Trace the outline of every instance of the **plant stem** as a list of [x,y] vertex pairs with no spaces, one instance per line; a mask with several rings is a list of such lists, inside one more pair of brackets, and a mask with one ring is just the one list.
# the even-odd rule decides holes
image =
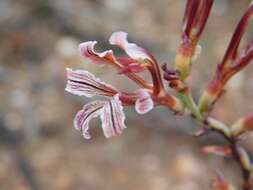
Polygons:
[[191,93],[189,92],[185,94],[181,93],[178,93],[177,95],[178,97],[188,109],[192,112],[192,116],[199,121],[203,121],[203,117],[198,108],[198,107],[194,101]]
[[233,139],[229,139],[231,140],[229,141],[233,156],[235,160],[238,164],[240,166],[244,182],[243,183],[243,190],[249,190],[251,189],[250,178],[250,174],[251,174],[248,168],[245,168],[245,167],[240,158],[240,153],[238,147],[237,140],[232,138]]
[[210,117],[208,117],[204,118],[193,99],[191,93],[189,92],[185,94],[179,93],[178,92],[177,96],[182,102],[186,108],[187,108],[192,112],[191,117],[195,120],[196,120],[204,126],[212,131],[217,133],[221,135],[229,144],[229,146],[232,152],[232,156],[239,166],[242,173],[243,182],[242,189],[243,190],[251,190],[252,186],[250,179],[251,175],[251,171],[246,167],[241,158],[241,154],[239,148],[240,148],[237,141],[239,141],[235,138],[231,137],[230,133],[230,129],[223,123],[217,120]]
[[240,168],[242,175],[243,179],[243,183],[242,190],[250,190],[252,186],[251,182],[250,184],[250,179],[251,173],[249,169],[245,167],[245,166],[241,158],[240,152],[239,150],[239,146],[237,140],[237,139],[229,137],[228,135],[224,133],[224,131],[218,129],[213,127],[212,124],[208,123],[207,125],[215,132],[221,135],[229,144],[229,146],[232,152],[232,156],[235,161],[236,161]]

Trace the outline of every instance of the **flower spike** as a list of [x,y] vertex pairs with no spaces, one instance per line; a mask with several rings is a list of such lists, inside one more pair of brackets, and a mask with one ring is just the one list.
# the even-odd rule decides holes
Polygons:
[[[89,97],[98,96],[103,96],[105,100],[94,101],[84,105],[82,109],[78,111],[74,119],[74,127],[81,132],[85,139],[90,139],[89,126],[89,122],[94,118],[99,117],[102,123],[101,127],[105,137],[108,138],[121,135],[123,131],[126,127],[125,122],[125,114],[123,111],[123,106],[133,106],[138,114],[144,114],[150,111],[156,106],[163,106],[170,109],[177,115],[188,115],[194,120],[203,125],[194,135],[197,137],[214,132],[220,135],[227,142],[225,146],[210,145],[202,148],[203,152],[231,158],[239,165],[242,175],[243,181],[241,189],[246,190],[252,189],[253,167],[251,157],[243,147],[239,144],[240,136],[253,130],[253,114],[251,113],[240,119],[230,126],[210,116],[209,111],[211,107],[219,98],[225,92],[224,87],[230,78],[250,63],[253,58],[253,39],[243,48],[239,49],[240,42],[249,24],[253,17],[253,4],[252,2],[238,24],[223,58],[217,67],[215,75],[209,83],[207,89],[200,98],[199,105],[197,105],[191,89],[185,80],[189,75],[191,65],[200,53],[201,49],[198,42],[207,22],[214,0],[187,0],[187,3],[183,19],[181,41],[175,60],[175,65],[174,69],[168,69],[166,65],[162,66],[163,72],[163,78],[167,81],[169,86],[173,89],[173,96],[164,86],[158,63],[149,51],[133,43],[128,42],[127,33],[123,32],[116,32],[112,34],[109,40],[110,44],[115,45],[122,49],[126,54],[125,56],[115,57],[112,50],[108,50],[101,52],[97,52],[93,49],[97,41],[90,41],[80,44],[79,49],[81,56],[98,65],[106,64],[116,67],[119,74],[124,74],[141,87],[131,92],[122,91],[102,81],[87,71],[67,69],[67,80],[66,91],[76,95]],[[213,182],[212,186],[213,190],[235,190],[234,186],[227,182],[219,172]],[[145,70],[148,71],[152,78],[152,84],[140,77],[139,73]]]

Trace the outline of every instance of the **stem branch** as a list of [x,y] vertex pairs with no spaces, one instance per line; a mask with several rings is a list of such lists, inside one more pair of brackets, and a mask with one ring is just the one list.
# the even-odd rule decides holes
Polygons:
[[[208,131],[212,131],[217,133],[221,135],[228,143],[232,153],[232,157],[236,162],[239,166],[242,173],[243,182],[242,189],[243,190],[251,190],[252,186],[250,179],[251,175],[251,171],[247,165],[245,165],[245,161],[241,152],[242,146],[241,148],[238,144],[238,139],[231,136],[230,129],[229,127],[228,127],[223,123],[217,120],[210,117],[204,117],[200,111],[199,110],[191,95],[190,91],[189,90],[187,94],[178,93],[178,97],[186,108],[187,108],[192,112],[191,117],[201,123],[206,128],[211,130]],[[248,159],[248,153],[244,152],[245,155]]]

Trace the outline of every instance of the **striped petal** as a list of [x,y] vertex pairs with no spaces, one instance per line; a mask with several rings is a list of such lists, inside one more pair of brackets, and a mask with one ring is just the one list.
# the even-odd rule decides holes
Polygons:
[[122,132],[126,127],[124,123],[125,119],[125,114],[124,114],[122,105],[120,99],[119,101],[119,96],[117,93],[110,101],[105,104],[102,111],[101,110],[101,115],[102,127],[105,137],[110,138],[110,137],[120,135]]
[[79,49],[80,55],[88,60],[93,63],[100,64],[113,63],[115,62],[115,58],[112,50],[108,50],[100,53],[95,51],[94,48],[94,47],[97,43],[97,41],[89,41],[87,42],[82,43],[79,45]]
[[78,111],[74,119],[74,126],[77,130],[81,131],[85,139],[90,139],[91,137],[88,130],[89,130],[89,123],[92,118],[98,117],[101,113],[101,111],[106,102],[104,101],[96,101],[89,103],[85,105],[84,106],[82,110]]
[[148,92],[143,89],[139,89],[141,90],[137,90],[136,93],[138,97],[135,104],[135,108],[137,112],[137,113],[142,114],[144,114],[148,112],[153,109],[154,105],[154,103],[152,99],[152,98]]
[[108,96],[110,97],[116,94],[118,92],[117,91],[114,87],[110,85],[105,83],[98,78],[97,78],[92,74],[87,71],[83,70],[74,70],[67,68],[67,79],[68,77],[66,88],[65,90],[73,94],[81,96],[92,97],[96,95],[104,96]]
[[127,39],[127,33],[125,32],[121,32],[122,31],[118,32],[114,32],[111,36],[109,40],[110,44],[119,46],[121,48],[125,51],[128,56],[135,60],[141,61],[148,60],[152,62],[154,62],[154,60],[150,54],[145,49],[140,47],[133,43],[129,43]]

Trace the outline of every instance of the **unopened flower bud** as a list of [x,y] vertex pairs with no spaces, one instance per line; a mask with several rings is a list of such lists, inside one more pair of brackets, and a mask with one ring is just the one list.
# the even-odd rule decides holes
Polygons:
[[196,60],[197,57],[200,53],[200,46],[198,46],[198,42],[205,27],[213,4],[213,0],[188,0],[186,6],[184,15],[183,20],[182,28],[181,43],[176,56],[175,63],[175,69],[179,70],[181,75],[179,79],[184,80],[188,77],[190,71],[191,63]]

